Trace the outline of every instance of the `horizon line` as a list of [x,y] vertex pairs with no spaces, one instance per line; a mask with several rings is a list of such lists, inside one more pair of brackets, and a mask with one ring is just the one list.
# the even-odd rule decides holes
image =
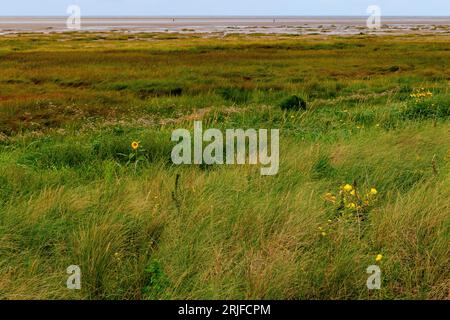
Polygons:
[[[236,14],[212,15],[205,15],[201,14],[197,15],[181,15],[177,14],[173,15],[164,14],[158,15],[103,15],[82,15],[83,17],[104,18],[122,18],[126,17],[139,18],[172,18],[176,17],[181,18],[225,18],[246,17],[250,18],[257,17],[263,18],[264,17],[272,18],[274,17],[289,18],[312,17],[364,17],[366,18],[370,15],[313,15],[315,14],[307,15],[287,15],[279,14],[269,15],[265,14],[257,15]],[[423,17],[450,18],[450,15],[382,15],[382,17],[387,18],[405,18],[409,17],[413,18],[418,17]],[[51,15],[0,15],[0,18],[7,17],[23,18],[38,17],[67,17],[67,15]]]

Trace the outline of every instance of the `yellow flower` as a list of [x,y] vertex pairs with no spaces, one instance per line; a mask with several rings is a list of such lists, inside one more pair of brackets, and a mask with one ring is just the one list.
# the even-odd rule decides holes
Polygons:
[[131,147],[133,150],[137,150],[139,147],[139,142],[134,141],[131,143]]
[[352,209],[356,208],[356,204],[354,203],[350,203],[346,206],[351,209]]
[[355,190],[353,190],[349,193],[354,196],[356,195],[356,194]]
[[344,191],[349,192],[353,190],[353,189],[352,185],[348,184],[346,184],[343,188]]
[[378,254],[376,257],[375,261],[378,262],[379,262],[383,259],[383,255],[382,254]]
[[371,188],[370,193],[370,194],[375,195],[378,193],[377,189],[373,188]]
[[326,236],[327,235],[326,232],[322,232],[321,234],[322,236]]

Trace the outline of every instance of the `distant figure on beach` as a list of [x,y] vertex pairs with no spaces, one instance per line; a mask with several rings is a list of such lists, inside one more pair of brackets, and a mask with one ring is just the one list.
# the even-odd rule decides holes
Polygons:
[[174,21],[172,22],[175,22],[175,18],[171,19]]
[[275,23],[275,19],[273,19],[273,23]]

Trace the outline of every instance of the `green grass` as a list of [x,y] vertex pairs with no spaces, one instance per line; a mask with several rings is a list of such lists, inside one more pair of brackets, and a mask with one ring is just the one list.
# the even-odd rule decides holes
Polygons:
[[[103,33],[67,33],[43,35],[9,35],[0,37],[0,299],[449,299],[450,188],[448,123],[449,111],[450,52],[448,36],[367,37],[232,35],[222,38],[203,38],[196,35],[163,35]],[[192,127],[195,119],[202,119],[205,128],[280,128],[280,170],[277,176],[260,176],[259,166],[174,166],[170,159],[172,129]],[[328,191],[336,195],[343,184],[356,184],[360,193],[375,187],[379,193],[361,222],[341,217],[342,210],[323,198]],[[368,292],[366,269],[382,253],[382,290]],[[79,264],[82,271],[82,291],[66,289],[66,267]],[[306,100],[307,110],[284,112],[279,106],[294,94]],[[132,140],[141,142],[138,165],[128,162]],[[409,95],[422,87],[434,95],[417,101]]]

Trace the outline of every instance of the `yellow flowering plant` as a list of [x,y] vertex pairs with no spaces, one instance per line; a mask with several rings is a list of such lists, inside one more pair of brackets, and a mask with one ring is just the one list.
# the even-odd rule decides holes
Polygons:
[[433,93],[429,90],[424,89],[426,88],[422,88],[418,89],[415,89],[410,95],[410,97],[414,98],[416,102],[419,102],[427,98],[429,98],[433,96]]
[[352,184],[346,184],[341,186],[338,193],[335,195],[330,192],[326,193],[324,197],[325,201],[333,204],[339,218],[347,218],[356,217],[363,221],[365,216],[371,209],[377,200],[378,190],[374,187],[367,190],[361,190],[357,188],[356,183]]
[[134,164],[135,168],[136,169],[139,162],[143,162],[147,160],[147,158],[145,154],[146,150],[142,147],[140,142],[138,141],[132,141],[130,144],[130,150],[129,154],[125,154],[121,153],[118,154],[126,158],[127,162],[126,161],[126,165]]
[[450,108],[448,104],[448,99],[440,97],[439,95],[435,97],[431,91],[424,88],[413,90],[413,92],[410,95],[410,99],[406,101],[405,108],[403,112],[405,117],[410,119],[443,118],[447,118],[450,114]]

